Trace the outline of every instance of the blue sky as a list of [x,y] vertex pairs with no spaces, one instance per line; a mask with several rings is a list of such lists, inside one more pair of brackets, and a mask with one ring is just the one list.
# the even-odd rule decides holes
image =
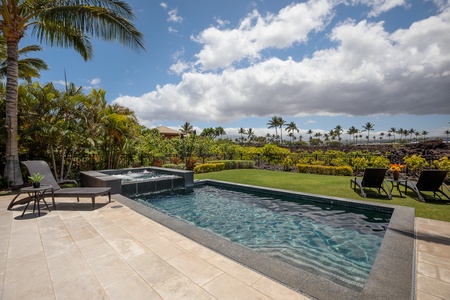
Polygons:
[[[366,122],[374,123],[374,134],[388,131],[391,127],[429,132],[427,137],[441,135],[450,127],[450,0],[354,0],[272,1],[266,0],[244,1],[240,0],[144,1],[129,1],[136,15],[135,26],[145,35],[146,51],[135,52],[116,43],[94,42],[94,59],[86,63],[74,50],[54,48],[43,45],[44,51],[37,55],[49,64],[50,70],[42,72],[41,83],[53,82],[62,89],[65,70],[68,81],[84,87],[87,93],[92,88],[106,89],[108,102],[121,104],[134,110],[142,125],[149,127],[163,125],[177,129],[187,120],[200,131],[206,127],[223,126],[229,135],[236,135],[239,128],[252,128],[259,136],[275,132],[266,125],[272,116],[278,115],[288,122],[295,121],[304,140],[309,137],[306,130],[325,133],[339,125],[346,130],[352,125],[361,130]],[[31,37],[27,37],[20,46],[37,42]]]

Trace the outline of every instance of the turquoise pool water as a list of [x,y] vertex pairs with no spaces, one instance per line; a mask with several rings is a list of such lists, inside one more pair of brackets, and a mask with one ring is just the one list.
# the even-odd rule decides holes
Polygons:
[[292,197],[274,196],[270,194],[240,191],[206,185],[193,189],[191,193],[179,192],[167,192],[159,194],[141,195],[134,196],[133,199],[171,216],[212,232],[221,237],[240,244],[253,250],[288,263],[294,266],[322,276],[339,284],[357,290],[361,290],[369,274],[391,216],[390,213],[380,212],[305,200],[300,196]]

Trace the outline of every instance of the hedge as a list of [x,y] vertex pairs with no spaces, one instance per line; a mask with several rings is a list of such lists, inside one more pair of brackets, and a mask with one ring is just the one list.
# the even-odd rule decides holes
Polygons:
[[223,163],[204,163],[206,164],[202,164],[195,166],[194,171],[195,174],[212,172],[217,171],[221,171],[225,169],[225,164]]
[[322,175],[338,175],[349,176],[353,175],[353,169],[349,166],[327,166],[319,165],[301,164],[297,164],[297,168],[299,173],[321,174]]
[[218,161],[212,161],[208,163],[224,163],[225,165],[225,170],[236,169],[251,169],[255,168],[255,162],[252,160],[222,160]]

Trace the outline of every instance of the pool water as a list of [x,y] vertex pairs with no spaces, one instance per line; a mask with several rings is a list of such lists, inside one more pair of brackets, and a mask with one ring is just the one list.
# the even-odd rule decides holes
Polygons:
[[300,195],[293,197],[276,196],[263,193],[247,192],[206,185],[194,189],[189,193],[172,191],[159,194],[133,196],[133,199],[171,216],[212,232],[221,237],[240,244],[253,250],[283,261],[291,265],[319,275],[341,285],[357,290],[362,289],[371,269],[390,219],[391,213],[359,209],[351,207],[334,205],[302,199]]
[[112,176],[122,179],[122,183],[138,182],[157,178],[171,178],[176,176],[172,175],[162,174],[150,171],[144,170],[145,171],[136,172],[132,172],[130,171],[126,173],[120,174],[113,174]]

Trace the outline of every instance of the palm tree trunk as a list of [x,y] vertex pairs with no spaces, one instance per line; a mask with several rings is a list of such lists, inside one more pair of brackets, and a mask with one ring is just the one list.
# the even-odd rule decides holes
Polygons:
[[18,41],[8,40],[7,43],[7,78],[6,89],[5,128],[7,131],[6,158],[5,175],[7,182],[14,186],[23,185],[23,181],[18,154]]

